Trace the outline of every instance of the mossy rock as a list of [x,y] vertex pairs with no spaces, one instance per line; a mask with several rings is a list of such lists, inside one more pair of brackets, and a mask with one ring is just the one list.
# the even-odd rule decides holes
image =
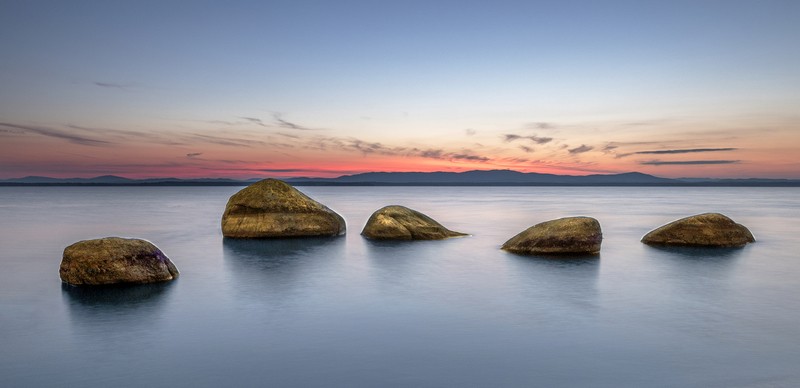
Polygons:
[[602,241],[602,233],[600,225],[596,219],[589,217],[569,217],[548,221],[537,224],[521,232],[504,243],[501,249],[514,253],[536,255],[598,254],[600,250]]
[[402,206],[393,205],[384,207],[374,212],[367,222],[361,234],[368,239],[383,240],[435,240],[467,235],[466,234],[450,230],[426,215],[412,209]]
[[178,277],[179,273],[176,267],[164,253],[150,242],[139,239],[130,239],[115,237],[79,241],[65,248],[59,272],[62,281],[72,285],[95,285],[151,283],[168,281]]
[[727,247],[740,247],[756,241],[750,231],[744,226],[735,222],[726,216],[718,213],[705,213],[680,219],[660,227],[646,234],[641,241],[646,244],[652,245],[671,246]]
[[255,183],[243,189],[230,197],[223,214],[221,224],[223,236],[234,238],[268,238],[318,236],[337,236],[345,233],[346,227],[344,219],[329,208],[312,199],[285,182],[274,179],[267,179]]

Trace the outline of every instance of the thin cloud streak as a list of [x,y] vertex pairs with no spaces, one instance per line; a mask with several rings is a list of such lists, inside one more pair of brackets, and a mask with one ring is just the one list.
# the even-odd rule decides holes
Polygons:
[[8,128],[18,129],[23,131],[37,134],[43,136],[61,139],[77,144],[91,146],[105,146],[113,143],[112,142],[77,135],[50,128],[15,124],[0,122],[0,125]]
[[390,156],[411,157],[418,157],[431,159],[457,161],[488,162],[493,160],[489,157],[475,154],[469,150],[462,150],[461,152],[447,151],[443,149],[408,147],[391,147],[378,142],[369,142],[355,138],[319,137],[302,145],[308,149],[326,151],[335,149],[352,152],[354,151],[359,152],[366,156],[370,154]]
[[309,173],[316,174],[314,173],[331,174],[353,174],[365,172],[361,170],[333,170],[309,168],[240,168],[228,168],[222,167],[218,168],[206,167],[199,168],[203,170],[217,171],[238,172],[267,173]]
[[276,113],[277,114],[273,114],[273,117],[278,125],[279,126],[285,128],[299,130],[307,131],[308,130],[313,130],[315,129],[306,127],[284,120],[281,115]]
[[556,125],[552,123],[546,122],[533,122],[525,125],[525,127],[532,129],[546,130],[553,129],[557,126]]
[[265,127],[267,126],[261,119],[252,117],[239,117],[251,123],[253,123],[263,127]]
[[584,153],[590,151],[594,149],[594,147],[585,145],[586,144],[582,144],[581,146],[571,149],[567,151],[571,154],[577,154]]
[[101,128],[88,127],[71,124],[66,124],[65,127],[69,128],[113,137],[121,139],[136,139],[140,140],[142,139],[161,140],[165,138],[163,136],[155,133],[142,132],[138,131]]
[[264,142],[255,140],[237,138],[221,137],[199,134],[193,134],[189,137],[194,140],[198,140],[214,144],[230,146],[237,147],[244,147],[251,148],[253,144],[257,144],[261,145],[265,144]]
[[551,137],[540,137],[536,135],[531,135],[527,136],[516,134],[504,134],[503,137],[505,142],[512,142],[518,140],[526,139],[531,141],[537,144],[546,144],[552,141],[554,139]]
[[648,161],[643,161],[638,163],[641,165],[659,166],[666,165],[717,165],[732,164],[736,164],[742,162],[739,160],[706,160],[684,161],[671,161],[652,160]]
[[128,85],[119,84],[119,83],[104,82],[100,82],[96,81],[97,82],[93,82],[94,85],[99,87],[116,89],[127,90],[128,86]]
[[736,148],[697,148],[693,149],[680,149],[658,150],[654,150],[642,151],[620,154],[615,157],[621,158],[633,155],[648,154],[654,154],[658,155],[665,154],[680,154],[695,153],[718,152],[732,151],[739,150]]

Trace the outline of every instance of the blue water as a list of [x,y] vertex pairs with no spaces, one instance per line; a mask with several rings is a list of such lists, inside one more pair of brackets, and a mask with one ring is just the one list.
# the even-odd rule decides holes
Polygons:
[[[74,386],[115,387],[380,386],[438,387],[561,386],[769,387],[800,386],[800,189],[793,188],[305,187],[300,189],[342,214],[348,223],[348,235],[339,238],[233,242],[222,238],[218,221],[227,200],[239,187],[3,187],[0,196],[0,387]],[[106,236],[139,237],[155,242],[177,265],[182,275],[175,283],[95,290],[63,287],[57,274],[63,248],[78,240]],[[600,256],[566,260],[518,256],[498,250],[504,241],[534,223],[570,215],[587,215],[599,219],[605,236]],[[657,249],[640,244],[639,238],[651,229],[678,218],[707,211],[719,211],[749,227],[759,242],[740,249]],[[448,227],[473,236],[442,241],[399,243],[366,241],[358,234],[372,211],[389,204],[406,205],[430,215]]]

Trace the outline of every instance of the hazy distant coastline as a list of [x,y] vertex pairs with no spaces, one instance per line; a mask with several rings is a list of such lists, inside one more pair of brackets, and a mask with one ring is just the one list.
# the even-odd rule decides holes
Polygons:
[[[509,170],[475,170],[462,172],[372,172],[328,178],[295,177],[281,179],[296,186],[632,186],[697,187],[709,186],[732,187],[800,187],[800,180],[754,178],[738,179],[690,178],[670,179],[636,172],[617,174],[601,174],[581,176],[529,173],[525,173]],[[134,179],[110,175],[91,178],[55,178],[34,176],[21,178],[0,180],[0,186],[246,186],[262,178],[242,180],[219,178],[195,178],[191,179],[169,178]]]

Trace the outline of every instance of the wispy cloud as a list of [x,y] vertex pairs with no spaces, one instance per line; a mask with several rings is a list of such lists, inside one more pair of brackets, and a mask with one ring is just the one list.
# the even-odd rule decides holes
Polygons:
[[632,121],[620,123],[621,126],[634,127],[652,126],[659,125],[663,125],[672,121],[676,121],[676,119],[654,119],[650,120]]
[[276,168],[272,169],[254,169],[254,171],[268,172],[281,173],[310,173],[308,172],[317,173],[352,173],[355,171],[349,170],[332,170],[318,169],[296,168]]
[[200,134],[195,133],[188,137],[192,140],[197,140],[209,143],[237,147],[251,147],[255,144],[262,145],[266,144],[264,142],[251,139],[236,138],[228,137],[223,137]]
[[488,157],[478,155],[459,153],[449,153],[444,156],[451,160],[462,160],[478,162],[487,162],[492,160]]
[[578,154],[587,152],[592,150],[595,148],[592,146],[588,146],[584,144],[581,145],[581,146],[567,150],[571,154]]
[[280,168],[251,168],[235,167],[231,168],[223,167],[202,167],[199,169],[206,170],[236,172],[268,173],[282,174],[287,173],[310,174],[330,174],[343,175],[359,173],[364,171],[354,170],[344,170],[324,169],[304,168],[300,167]]
[[526,158],[506,157],[496,160],[497,161],[503,163],[511,163],[515,165],[518,164],[523,164],[528,163],[531,161],[530,160]]
[[195,121],[205,123],[221,125],[232,126],[244,124],[245,122],[238,121],[216,120],[192,120],[190,121]]
[[641,151],[635,152],[632,154],[678,154],[693,153],[712,152],[733,151],[738,149],[736,148],[698,148],[694,149],[681,149],[661,150]]
[[613,151],[614,150],[620,147],[618,146],[620,145],[610,144],[605,145],[602,150],[605,152]]
[[267,126],[261,119],[252,117],[239,117],[251,123],[257,124],[257,125],[265,127]]
[[557,126],[553,123],[547,122],[533,122],[525,125],[526,128],[532,129],[545,130],[553,129]]
[[276,112],[273,116],[273,117],[278,125],[279,126],[285,128],[299,130],[314,130],[313,128],[309,128],[283,119],[281,115],[277,113]]
[[442,159],[444,155],[444,151],[441,149],[426,149],[428,150],[424,150],[420,151],[418,155],[425,158],[440,159]]
[[96,81],[92,83],[94,84],[94,85],[99,87],[117,89],[126,90],[132,85],[121,84],[119,83],[107,82]]
[[478,132],[475,130],[470,128],[466,128],[468,129],[465,129],[465,134],[468,136],[472,136],[476,134]]
[[452,152],[441,149],[429,149],[409,148],[404,154],[404,156],[428,158],[432,159],[456,161],[461,161],[480,162],[482,163],[491,161],[492,159],[486,156],[478,155],[471,151],[466,149],[459,152]]
[[8,128],[16,129],[31,133],[37,134],[43,136],[61,139],[77,144],[91,146],[103,146],[111,144],[111,142],[90,137],[83,136],[51,128],[37,126],[21,125],[17,124],[0,122],[0,126]]
[[520,145],[519,148],[525,152],[528,153],[530,153],[534,151],[535,150],[531,147],[523,145]]
[[659,166],[666,165],[714,165],[733,164],[740,163],[740,160],[705,160],[683,161],[671,161],[652,160],[648,161],[642,161],[638,164],[645,165]]
[[701,153],[734,151],[738,148],[732,148],[728,147],[726,148],[704,148],[682,149],[651,150],[633,152],[617,154],[615,158],[621,158],[633,155],[648,155],[646,154],[655,155],[678,154]]
[[161,141],[165,140],[164,136],[156,133],[127,130],[104,128],[97,128],[70,124],[63,125],[68,128],[92,133],[101,135],[105,137],[112,137],[112,138],[129,140],[136,139],[140,140],[144,139]]
[[396,146],[391,146],[376,142],[365,141],[357,138],[317,137],[303,144],[304,148],[324,151],[329,150],[338,150],[354,152],[359,152],[366,156],[371,154],[378,155],[409,157],[417,157],[433,159],[457,161],[487,162],[491,160],[489,157],[476,154],[470,150],[464,149],[457,151],[447,150],[439,148],[427,148]]
[[526,139],[531,141],[537,144],[546,144],[552,141],[554,139],[551,137],[542,137],[535,135],[530,135],[524,136],[526,135],[512,134],[504,134],[503,137],[505,142],[511,142]]
[[244,160],[228,159],[213,159],[203,158],[199,157],[204,153],[190,153],[186,154],[187,158],[192,160],[192,166],[198,166],[202,165],[195,162],[199,162],[203,165],[210,163],[214,165],[222,164],[229,165],[239,165],[266,164],[272,163],[271,161],[261,160],[257,162],[248,161]]

